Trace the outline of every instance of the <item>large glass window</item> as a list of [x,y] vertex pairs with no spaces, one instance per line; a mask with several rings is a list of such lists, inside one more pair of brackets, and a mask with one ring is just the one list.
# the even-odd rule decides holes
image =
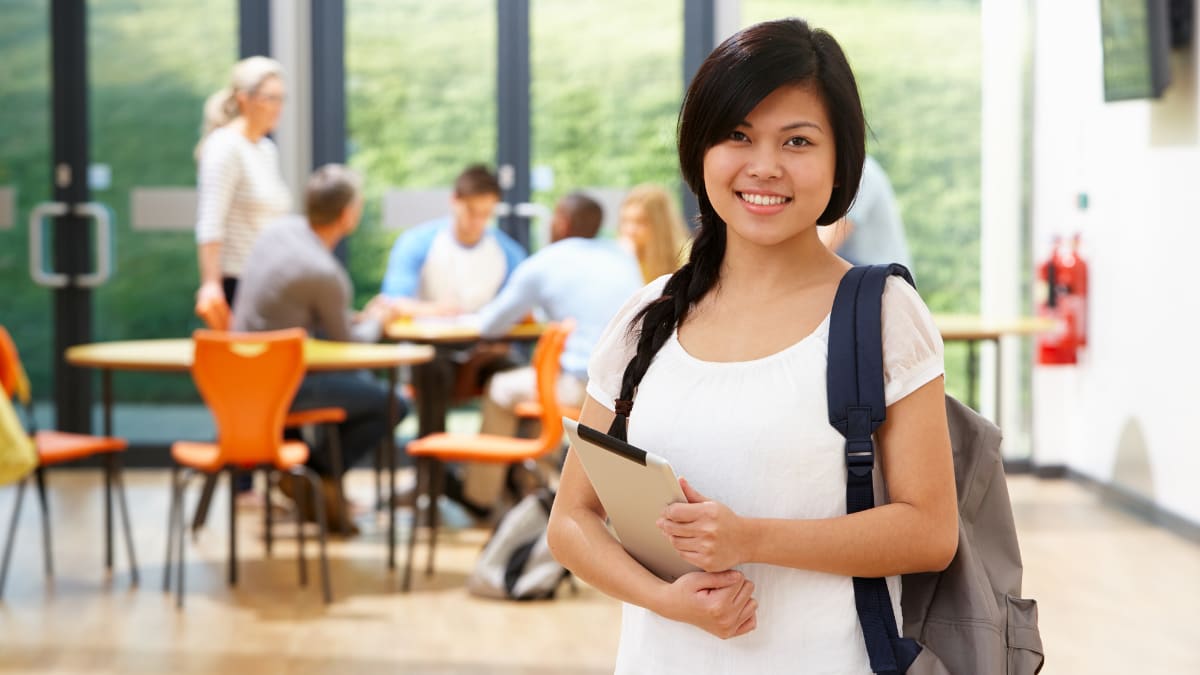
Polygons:
[[[869,126],[867,151],[877,158],[891,179],[903,214],[913,267],[923,298],[934,312],[978,313],[979,301],[981,139],[981,30],[979,0],[813,0],[800,6],[785,0],[743,0],[742,25],[797,15],[833,34],[846,53],[857,78]],[[947,389],[965,400],[966,347],[953,344],[947,348]]]
[[[557,198],[575,189],[590,189],[605,205],[607,228],[614,226],[622,193],[640,182],[656,182],[677,193],[680,184],[675,139],[675,125],[684,85],[682,81],[683,9],[681,0],[648,3],[632,0],[573,2],[535,0],[531,4],[531,91],[533,188],[535,201],[550,209]],[[535,225],[533,241],[544,242],[547,234]]]
[[51,147],[49,1],[0,4],[0,53],[5,54],[0,66],[0,148],[0,323],[9,330],[17,344],[39,400],[52,399],[52,303],[50,291],[33,284],[29,276],[28,221],[30,210],[37,204],[51,199]]
[[400,231],[432,215],[449,214],[448,195],[442,192],[466,165],[480,161],[494,167],[496,154],[496,13],[494,0],[349,0],[346,4],[346,76],[348,161],[365,175],[366,206],[362,224],[350,243],[349,265],[360,304],[378,291],[390,246]]

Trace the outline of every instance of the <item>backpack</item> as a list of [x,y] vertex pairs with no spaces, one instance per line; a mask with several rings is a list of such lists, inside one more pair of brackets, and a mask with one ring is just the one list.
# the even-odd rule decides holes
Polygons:
[[523,498],[502,516],[467,581],[467,590],[474,595],[497,599],[530,600],[553,598],[560,584],[571,574],[553,558],[547,542],[547,526],[554,495],[548,488],[541,488]]
[[[885,579],[854,578],[855,602],[874,673],[921,675],[1028,675],[1040,672],[1044,659],[1035,600],[1020,598],[1022,565],[1000,451],[1001,433],[997,427],[948,395],[946,409],[952,445],[959,514],[958,550],[951,564],[941,572],[904,575],[902,581],[903,638],[899,637]],[[827,389],[830,423],[846,438],[847,510],[851,513],[874,507],[872,476],[875,459],[873,433],[885,418],[881,322],[882,295],[886,280],[894,274],[916,287],[907,269],[895,264],[856,267],[846,274],[838,287],[830,320]]]

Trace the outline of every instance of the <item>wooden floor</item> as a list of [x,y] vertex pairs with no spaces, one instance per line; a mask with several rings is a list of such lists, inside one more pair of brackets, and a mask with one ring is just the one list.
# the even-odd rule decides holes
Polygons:
[[[99,474],[89,470],[51,474],[56,576],[51,585],[42,576],[38,515],[28,492],[7,588],[0,606],[0,673],[217,673],[230,674],[405,673],[574,674],[611,672],[619,626],[619,605],[588,588],[546,603],[513,603],[478,600],[467,595],[462,582],[487,534],[483,530],[464,529],[442,536],[436,577],[418,576],[414,592],[399,593],[399,575],[386,573],[381,523],[363,517],[363,536],[331,547],[335,603],[327,608],[320,601],[314,562],[309,588],[298,588],[293,539],[286,537],[270,560],[263,557],[260,514],[246,509],[240,524],[241,580],[234,590],[225,585],[225,495],[220,493],[210,526],[189,548],[187,607],[181,613],[161,590],[167,498],[167,473],[143,470],[127,476],[142,580],[131,589],[121,548],[112,579],[103,573]],[[1025,590],[1039,600],[1049,675],[1084,673],[1144,674],[1200,673],[1200,628],[1195,609],[1200,597],[1200,547],[1100,504],[1095,494],[1072,482],[1016,477],[1009,480],[1026,563]],[[354,473],[351,493],[365,501],[371,497],[369,473]],[[7,527],[14,489],[0,489],[0,526]]]

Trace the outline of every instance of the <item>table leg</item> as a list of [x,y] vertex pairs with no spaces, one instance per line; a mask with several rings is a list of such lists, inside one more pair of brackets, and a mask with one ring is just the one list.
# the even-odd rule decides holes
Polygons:
[[[111,573],[113,565],[113,458],[110,452],[106,458],[104,469],[104,485],[105,489],[104,502],[105,546],[105,567]],[[105,368],[102,372],[103,423],[105,436],[111,436],[113,431],[112,416],[112,385],[111,370]]]
[[386,500],[388,516],[388,558],[387,565],[389,570],[395,570],[395,562],[396,506],[393,502],[396,488],[396,465],[395,428],[398,422],[396,418],[398,410],[398,403],[396,390],[398,382],[397,374],[398,368],[393,367],[388,369],[388,430],[384,443],[389,484]]
[[102,369],[102,376],[103,426],[105,436],[112,436],[113,432],[113,403],[112,380],[112,371],[108,369]]

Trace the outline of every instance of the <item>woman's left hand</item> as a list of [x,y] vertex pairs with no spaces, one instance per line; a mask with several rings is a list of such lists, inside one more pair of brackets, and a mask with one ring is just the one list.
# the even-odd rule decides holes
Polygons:
[[679,483],[689,503],[679,502],[668,506],[656,523],[683,559],[709,572],[717,572],[730,569],[746,560],[747,547],[745,521],[724,504],[711,500],[697,492],[686,480],[681,478]]

